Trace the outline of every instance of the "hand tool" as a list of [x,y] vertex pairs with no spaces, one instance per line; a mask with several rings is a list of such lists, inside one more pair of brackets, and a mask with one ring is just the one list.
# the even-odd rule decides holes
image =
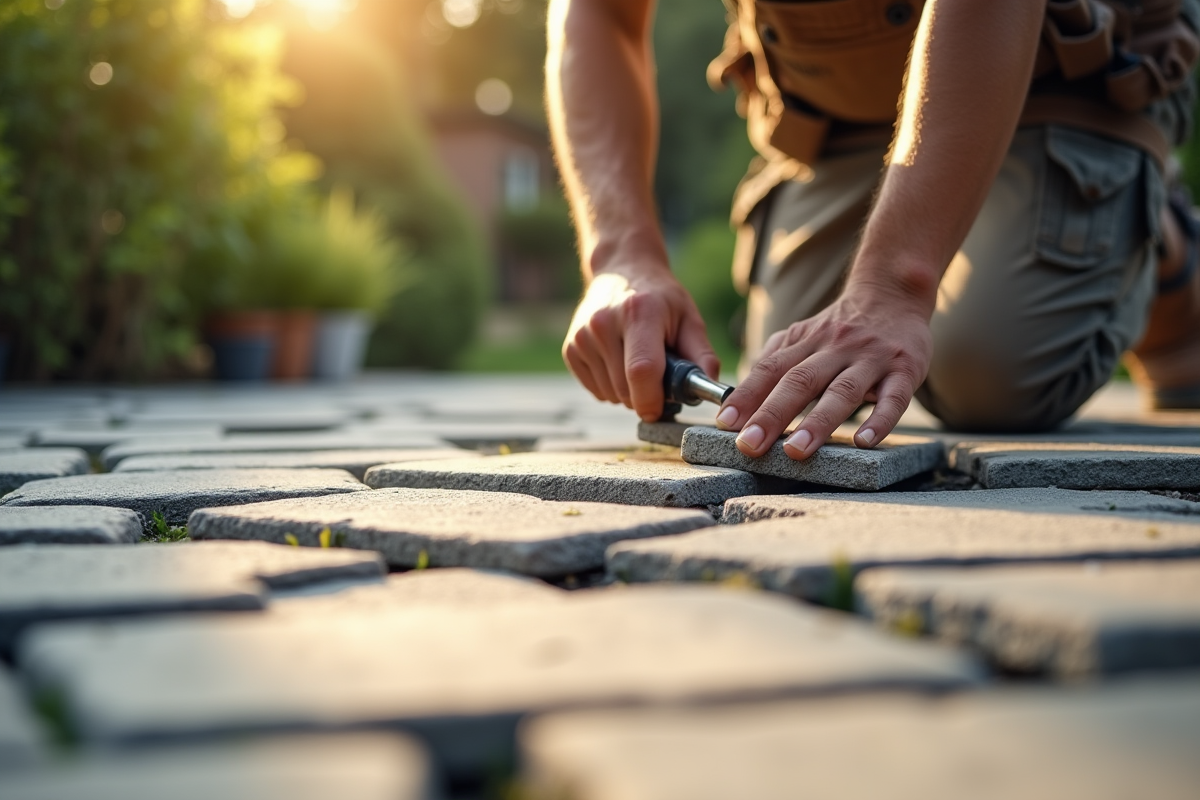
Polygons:
[[720,406],[735,388],[709,378],[698,365],[686,360],[667,350],[666,363],[663,381],[664,393],[664,408],[660,421],[673,421],[684,405],[694,406],[705,400]]

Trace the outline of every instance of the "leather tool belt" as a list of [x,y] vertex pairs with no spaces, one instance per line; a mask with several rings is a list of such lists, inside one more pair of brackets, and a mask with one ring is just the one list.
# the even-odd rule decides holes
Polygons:
[[[716,89],[733,85],[739,93],[738,111],[747,118],[750,141],[769,160],[789,159],[812,165],[823,154],[852,147],[858,142],[886,142],[894,127],[907,61],[925,0],[822,0],[818,2],[787,2],[783,0],[726,0],[730,23],[723,52],[709,65],[708,82]],[[1020,124],[1062,123],[1133,143],[1165,164],[1172,145],[1160,128],[1140,113],[1151,104],[1170,95],[1186,82],[1200,54],[1195,24],[1181,13],[1183,0],[1049,0],[1029,98]]]

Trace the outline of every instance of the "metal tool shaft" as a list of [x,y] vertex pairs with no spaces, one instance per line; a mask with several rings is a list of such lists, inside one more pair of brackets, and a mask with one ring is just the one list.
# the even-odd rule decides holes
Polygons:
[[707,377],[701,370],[698,369],[687,374],[686,381],[687,390],[698,399],[720,405],[735,388],[713,380]]
[[665,402],[689,405],[698,405],[702,400],[721,405],[732,391],[732,387],[708,378],[699,366],[671,353],[667,353],[664,381]]

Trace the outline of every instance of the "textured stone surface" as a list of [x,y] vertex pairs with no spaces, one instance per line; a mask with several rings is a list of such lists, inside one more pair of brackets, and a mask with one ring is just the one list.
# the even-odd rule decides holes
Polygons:
[[80,475],[88,472],[90,468],[87,454],[81,450],[72,448],[23,448],[0,451],[0,495],[10,492],[31,481],[66,476]]
[[860,570],[875,566],[960,566],[1023,562],[1068,561],[1104,559],[1200,557],[1200,524],[1097,515],[1073,516],[1050,513],[1025,513],[1012,510],[908,507],[877,503],[873,513],[840,514],[832,503],[825,514],[716,527],[673,537],[616,543],[608,549],[608,572],[626,581],[717,580],[734,575],[747,576],[768,589],[828,603],[845,594],[849,579]]
[[[13,675],[4,665],[0,663],[0,777],[10,769],[31,767],[38,764],[46,759],[48,740],[40,724],[35,718]],[[0,796],[8,798],[0,783]]]
[[525,713],[567,708],[758,699],[882,688],[935,689],[973,684],[976,675],[972,662],[943,649],[880,634],[849,616],[805,607],[770,595],[702,587],[604,589],[571,594],[560,602],[501,604],[491,608],[423,607],[419,613],[315,615],[285,620],[276,615],[229,615],[221,618],[42,627],[23,640],[18,662],[24,675],[41,688],[63,693],[70,717],[85,741],[102,743],[163,741],[225,732],[397,724],[421,734],[451,774],[478,773],[512,746],[513,724]]
[[791,800],[796,797],[893,798],[897,800],[1010,800],[1014,798],[1058,798],[1192,800],[1200,783],[1196,744],[1200,739],[1200,682],[1193,679],[1068,691],[1012,690],[937,699],[895,697],[825,700],[707,709],[611,711],[557,715],[535,721],[522,731],[525,784],[533,797],[569,797],[573,800],[726,800],[732,798]]
[[530,453],[473,460],[385,465],[369,469],[365,481],[372,487],[440,488],[523,493],[550,500],[607,502],[635,505],[690,507],[721,503],[728,498],[753,493],[757,485],[752,475],[734,470],[685,464],[671,457],[652,453]]
[[868,569],[856,582],[856,602],[862,612],[886,626],[913,632],[927,632],[954,643],[973,645],[1005,669],[1024,672],[1051,672],[1065,677],[1156,669],[1200,668],[1200,560],[1175,563],[1091,563],[1083,565],[1028,566],[978,569]]
[[899,492],[854,495],[838,494],[818,494],[740,497],[726,501],[721,522],[735,524],[766,519],[809,516],[843,516],[858,515],[877,516],[883,513],[918,512],[927,507],[942,508],[1016,510],[1031,512],[1141,516],[1158,518],[1167,515],[1186,518],[1192,516],[1200,523],[1200,504],[1139,491],[1080,491],[1060,489],[1008,489],[984,491]]
[[1043,443],[994,442],[958,444],[951,452],[950,463],[954,468],[972,475],[986,488],[1002,488],[1048,486],[1082,489],[1195,489],[1200,487],[1200,447],[1179,447],[1082,443],[1061,444]]
[[201,426],[189,425],[167,426],[139,425],[99,429],[49,428],[38,431],[33,438],[33,445],[40,447],[72,447],[81,449],[92,455],[98,455],[106,448],[125,441],[153,439],[157,441],[168,440],[188,441],[198,439],[218,440],[223,432],[219,426]]
[[538,580],[500,572],[460,568],[417,570],[390,575],[382,583],[366,583],[327,593],[316,592],[293,595],[273,595],[269,613],[275,615],[299,615],[330,614],[334,615],[378,613],[385,614],[431,607],[450,606],[466,608],[485,608],[494,604],[523,602],[544,603],[565,599],[569,595],[564,591]]
[[619,540],[681,533],[715,524],[707,511],[640,507],[592,503],[547,501],[521,494],[431,489],[382,489],[374,491],[318,498],[199,510],[189,519],[189,532],[196,539],[259,539],[281,543],[289,533],[303,545],[317,545],[320,532],[327,527],[340,546],[379,551],[391,566],[414,567],[424,559],[430,567],[461,566],[507,570],[536,576],[554,577],[603,567],[606,546]]
[[352,420],[352,414],[340,410],[327,408],[297,409],[293,407],[281,407],[277,402],[257,409],[250,406],[221,408],[205,407],[186,408],[182,403],[171,403],[158,409],[139,411],[129,415],[126,421],[136,425],[215,425],[230,433],[294,432],[298,433],[330,430]]
[[144,525],[148,528],[153,512],[160,512],[170,524],[183,525],[193,510],[211,506],[221,506],[288,498],[298,498],[368,490],[365,486],[345,471],[312,469],[300,470],[223,470],[213,469],[147,473],[115,473],[58,478],[30,483],[0,500],[0,506],[94,505],[128,508],[142,515]]
[[794,480],[860,490],[878,490],[904,479],[936,468],[944,461],[944,448],[940,442],[912,437],[892,436],[875,449],[866,450],[855,447],[849,440],[837,435],[805,461],[795,461],[785,453],[781,439],[761,458],[748,458],[735,447],[736,433],[696,427],[683,434],[682,457],[690,463],[725,467]]
[[50,620],[216,610],[242,611],[263,608],[266,588],[289,588],[335,581],[379,579],[385,573],[382,561],[376,554],[349,550],[287,547],[258,542],[189,542],[130,546],[54,545],[0,548],[0,653],[10,649],[17,634],[29,624]]
[[685,431],[692,427],[702,427],[708,430],[717,430],[711,421],[705,422],[695,422],[678,419],[674,421],[662,421],[650,423],[639,421],[637,427],[637,438],[644,442],[673,447],[681,447]]
[[401,735],[380,733],[336,736],[280,737],[210,746],[159,749],[133,754],[100,754],[80,757],[44,770],[0,775],[0,795],[7,800],[232,800],[431,800],[439,795],[433,791],[428,759],[420,745]]
[[230,436],[214,440],[202,437],[189,440],[184,437],[139,439],[112,446],[103,452],[101,460],[106,469],[113,470],[123,459],[135,456],[228,453],[291,453],[327,450],[444,449],[445,443],[433,435],[416,433],[394,434],[361,431],[356,433],[331,432],[327,433],[271,434]]
[[0,545],[27,544],[108,544],[135,543],[141,538],[142,522],[138,514],[127,509],[92,506],[57,506],[53,507],[0,507]]
[[371,466],[408,461],[431,461],[452,458],[471,457],[471,453],[458,449],[445,448],[424,450],[386,449],[368,450],[327,450],[306,452],[228,453],[205,453],[174,455],[140,456],[125,458],[114,468],[114,472],[136,472],[201,469],[303,469],[320,468],[345,470],[361,480]]

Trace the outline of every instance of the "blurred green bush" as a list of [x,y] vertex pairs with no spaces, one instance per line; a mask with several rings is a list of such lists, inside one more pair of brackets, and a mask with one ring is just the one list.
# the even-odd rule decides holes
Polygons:
[[679,244],[673,259],[673,271],[692,296],[706,323],[711,342],[722,360],[723,369],[735,368],[741,340],[740,327],[744,321],[744,299],[736,292],[732,281],[731,270],[736,238],[726,219],[714,218],[697,223],[688,230]]
[[542,280],[546,283],[547,299],[576,302],[582,291],[582,286],[575,232],[566,200],[557,194],[544,195],[536,205],[526,209],[504,209],[497,220],[497,232],[503,256],[506,260],[536,264],[541,267]]

